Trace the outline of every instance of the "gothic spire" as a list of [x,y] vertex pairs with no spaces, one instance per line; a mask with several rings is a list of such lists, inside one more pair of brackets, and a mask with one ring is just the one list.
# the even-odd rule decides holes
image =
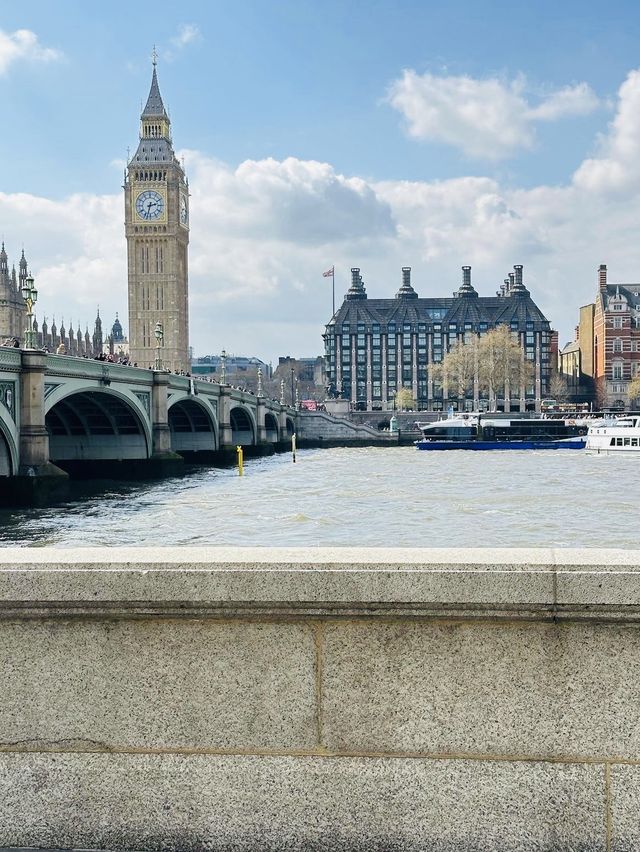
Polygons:
[[154,58],[153,67],[152,80],[149,94],[146,105],[141,115],[141,119],[162,117],[168,119],[168,115],[165,109],[160,92],[157,78],[156,63]]
[[3,240],[2,245],[0,252],[0,274],[8,275],[8,259],[7,254],[5,248],[5,244]]

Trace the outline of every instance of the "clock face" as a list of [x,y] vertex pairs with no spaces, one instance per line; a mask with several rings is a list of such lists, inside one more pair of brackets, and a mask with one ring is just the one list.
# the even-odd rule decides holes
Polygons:
[[159,219],[164,214],[164,199],[159,193],[153,190],[146,190],[137,196],[135,204],[136,212],[140,218],[147,221],[151,221]]
[[180,222],[186,226],[188,220],[188,216],[187,201],[185,196],[181,194],[180,199]]

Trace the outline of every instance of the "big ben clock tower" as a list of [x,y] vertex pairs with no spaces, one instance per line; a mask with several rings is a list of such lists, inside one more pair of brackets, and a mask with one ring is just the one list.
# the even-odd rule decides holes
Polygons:
[[[156,59],[154,51],[152,83],[146,105],[141,115],[140,138],[137,150],[127,166],[125,181],[125,226],[128,256],[128,290],[130,359],[143,367],[153,367],[159,354],[166,369],[189,371],[188,291],[189,194],[184,172],[173,151],[169,117],[164,107],[157,82]],[[162,325],[161,347],[158,354],[155,331],[158,322]]]

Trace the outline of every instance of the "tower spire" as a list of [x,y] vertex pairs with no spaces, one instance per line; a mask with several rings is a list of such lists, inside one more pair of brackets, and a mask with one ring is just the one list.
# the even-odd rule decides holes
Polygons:
[[153,69],[150,91],[144,108],[141,115],[141,120],[152,118],[157,119],[161,117],[168,121],[169,117],[165,109],[159,88],[157,77],[155,52],[154,54]]

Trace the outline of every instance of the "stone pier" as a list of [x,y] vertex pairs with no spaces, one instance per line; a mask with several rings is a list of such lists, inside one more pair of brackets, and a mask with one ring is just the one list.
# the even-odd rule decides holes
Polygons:
[[640,552],[619,551],[352,549],[110,549],[69,551],[0,549],[0,732],[0,846],[49,846],[120,850],[318,850],[477,852],[632,852],[640,847]]

